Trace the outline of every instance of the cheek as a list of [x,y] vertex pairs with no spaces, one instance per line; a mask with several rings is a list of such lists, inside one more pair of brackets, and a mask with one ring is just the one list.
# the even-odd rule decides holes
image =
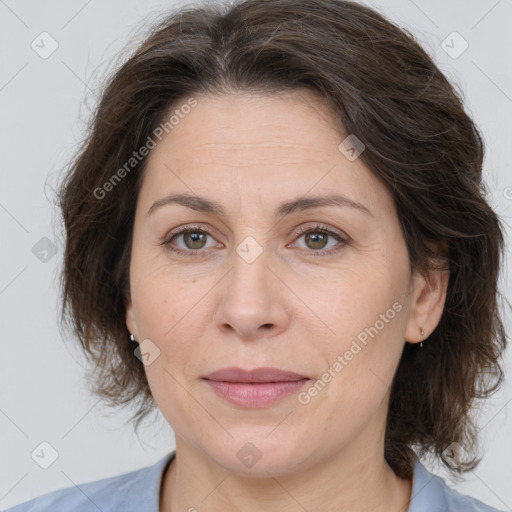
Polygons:
[[[307,390],[310,396],[302,396],[302,403],[310,402],[307,407],[327,436],[347,436],[346,441],[366,426],[382,407],[392,383],[404,344],[403,337],[405,309],[400,301],[396,301],[394,295],[384,288],[377,294],[375,289],[368,288],[355,299],[349,295],[337,294],[337,310],[331,306],[329,317],[335,334],[320,338],[323,344],[316,346],[324,362],[323,373],[319,373],[313,389]],[[369,300],[364,302],[363,297],[367,291]]]
[[161,258],[144,254],[141,250],[133,257],[130,278],[133,304],[139,328],[143,336],[161,340],[166,332],[184,315],[186,310],[191,308],[188,304],[193,300],[190,296],[191,288],[180,280],[180,274]]
[[319,324],[325,335],[316,337],[319,342],[316,349],[322,355],[325,373],[316,377],[329,382],[325,387],[329,400],[346,406],[348,411],[353,407],[358,407],[368,402],[370,408],[380,401],[392,381],[403,348],[407,306],[405,302],[407,281],[407,276],[398,272],[400,265],[394,265],[377,258],[373,264],[338,272],[338,279],[330,280],[328,285],[310,290],[308,298],[322,322],[316,321],[314,330],[319,331]]
[[[324,326],[326,335],[337,350],[341,348],[348,342],[378,322],[377,329],[382,332],[389,331],[391,324],[397,324],[395,320],[400,316],[397,310],[399,306],[392,307],[395,302],[401,305],[404,297],[405,281],[403,277],[391,271],[391,267],[376,261],[373,265],[340,269],[330,275],[325,281],[319,282],[314,286],[297,283],[297,296],[305,298],[304,302],[317,316],[317,325]],[[380,320],[383,314],[385,319]]]
[[153,270],[147,269],[139,275],[133,286],[133,304],[140,333],[144,339],[148,338],[154,342],[160,351],[159,364],[151,365],[145,368],[149,379],[156,378],[156,374],[163,372],[159,379],[164,379],[166,387],[176,383],[169,375],[165,375],[164,369],[174,374],[177,370],[181,375],[187,368],[191,361],[197,360],[197,354],[193,354],[200,342],[205,320],[211,317],[211,312],[206,311],[207,301],[203,300],[205,295],[204,282],[200,279],[193,278],[185,282],[179,279],[180,274],[175,271],[171,272],[168,268],[160,268]]

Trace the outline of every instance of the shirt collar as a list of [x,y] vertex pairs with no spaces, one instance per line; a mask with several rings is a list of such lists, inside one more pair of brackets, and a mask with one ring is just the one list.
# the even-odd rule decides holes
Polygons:
[[137,476],[135,480],[131,481],[129,491],[125,493],[120,504],[118,503],[115,510],[122,510],[126,512],[139,512],[142,510],[149,512],[159,512],[160,492],[163,478],[165,471],[170,463],[175,457],[176,451],[173,451],[156,462],[155,464],[137,472]]
[[414,463],[414,468],[412,488],[411,499],[409,508],[407,512],[430,512],[434,510],[437,512],[444,512],[447,508],[444,491],[445,489],[444,482],[437,476],[429,472],[423,465],[417,457]]

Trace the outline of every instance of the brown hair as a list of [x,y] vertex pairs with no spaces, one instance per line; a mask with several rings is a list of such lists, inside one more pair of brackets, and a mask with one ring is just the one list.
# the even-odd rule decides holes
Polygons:
[[[406,343],[392,386],[385,438],[385,458],[398,476],[411,479],[416,446],[420,456],[431,452],[452,470],[440,455],[452,441],[471,448],[479,433],[469,414],[476,398],[485,398],[498,389],[504,377],[499,362],[507,342],[498,304],[498,280],[504,243],[500,220],[485,199],[486,191],[482,180],[483,142],[476,127],[463,108],[463,100],[410,33],[364,5],[342,0],[248,0],[227,5],[217,4],[184,8],[172,13],[151,29],[144,42],[108,80],[86,137],[58,192],[67,236],[62,277],[62,320],[68,321],[90,361],[94,391],[113,407],[136,403],[135,428],[155,407],[142,364],[136,356],[125,322],[126,299],[129,295],[129,266],[135,208],[147,158],[142,158],[127,170],[125,164],[167,117],[171,109],[195,94],[220,94],[238,91],[273,93],[306,87],[322,96],[347,133],[354,134],[366,145],[361,160],[388,187],[394,199],[410,257],[411,269],[425,273],[435,265],[432,244],[443,244],[450,276],[444,310],[439,324],[419,351],[417,344]],[[460,471],[472,470],[481,460],[473,460],[461,465]],[[122,180],[111,181],[123,166]]]

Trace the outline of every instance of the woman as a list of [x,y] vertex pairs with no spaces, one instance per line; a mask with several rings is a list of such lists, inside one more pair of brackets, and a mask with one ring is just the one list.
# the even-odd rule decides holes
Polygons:
[[63,276],[63,313],[93,364],[97,393],[113,406],[136,402],[135,425],[157,408],[176,433],[176,449],[151,467],[48,494],[10,509],[14,512],[38,510],[209,511],[253,510],[448,511],[492,511],[496,509],[454,491],[422,465],[419,458],[431,453],[456,475],[475,468],[476,427],[469,416],[476,399],[490,396],[504,379],[499,362],[507,343],[499,309],[497,284],[503,248],[502,226],[484,197],[482,179],[483,144],[478,131],[450,83],[411,36],[366,6],[340,0],[248,0],[228,6],[186,8],[166,18],[110,80],[101,100],[90,133],[63,182],[60,197],[67,237]]

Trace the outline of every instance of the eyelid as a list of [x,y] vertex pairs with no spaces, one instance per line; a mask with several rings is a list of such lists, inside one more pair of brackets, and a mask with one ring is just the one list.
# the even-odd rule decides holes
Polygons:
[[[190,225],[186,224],[178,227],[166,233],[160,241],[158,245],[166,245],[170,244],[171,240],[176,237],[182,234],[189,232],[201,232],[210,235],[213,239],[215,235],[212,228],[194,224]],[[192,250],[187,251],[188,252],[199,252],[199,250],[194,251]]]
[[295,229],[293,233],[299,236],[310,231],[314,231],[315,229],[319,231],[324,231],[332,235],[335,235],[345,239],[348,241],[349,237],[345,233],[338,230],[320,222],[314,222],[307,225],[302,225]]

